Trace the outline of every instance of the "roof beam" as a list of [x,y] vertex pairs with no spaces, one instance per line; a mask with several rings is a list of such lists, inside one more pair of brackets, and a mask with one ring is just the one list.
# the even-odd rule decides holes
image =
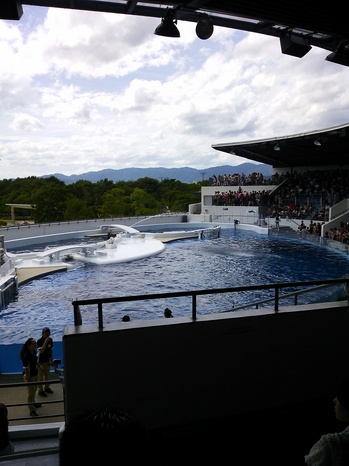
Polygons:
[[23,13],[22,3],[18,0],[1,0],[0,5],[0,19],[11,20],[18,20],[22,17]]

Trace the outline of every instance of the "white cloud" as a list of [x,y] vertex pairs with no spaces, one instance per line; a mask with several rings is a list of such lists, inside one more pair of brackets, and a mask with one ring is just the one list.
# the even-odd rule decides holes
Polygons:
[[153,32],[158,23],[158,19],[67,10],[26,7],[20,22],[0,22],[0,52],[7,64],[0,76],[0,177],[5,178],[58,173],[70,174],[110,168],[159,166],[174,167],[189,166],[200,169],[219,164],[238,164],[245,160],[212,150],[211,144],[273,137],[320,129],[348,122],[349,94],[347,84],[349,69],[324,60],[328,52],[314,47],[302,60],[282,54],[278,39],[260,35],[216,28],[212,37],[204,42],[195,37],[195,24],[178,22],[181,37],[173,39],[155,36]]
[[43,129],[43,126],[40,121],[36,118],[29,115],[23,114],[17,114],[14,119],[12,123],[9,125],[14,131],[23,132],[31,132],[41,130]]

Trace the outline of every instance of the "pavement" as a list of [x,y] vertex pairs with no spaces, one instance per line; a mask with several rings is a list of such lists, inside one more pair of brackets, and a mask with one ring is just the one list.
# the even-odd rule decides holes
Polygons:
[[39,462],[41,466],[59,466],[59,460],[58,450],[59,446],[58,432],[64,421],[63,385],[60,380],[57,374],[51,373],[52,382],[50,387],[54,393],[46,395],[48,397],[40,397],[37,391],[36,398],[36,402],[41,403],[41,407],[37,409],[38,417],[34,418],[29,415],[29,410],[26,402],[27,398],[27,387],[20,384],[24,383],[22,374],[0,374],[0,401],[6,405],[8,409],[10,439],[14,445],[15,453],[9,457],[0,457],[0,462],[2,466],[10,465],[27,466],[31,465],[36,466]]
[[29,410],[27,404],[27,390],[26,386],[18,385],[24,383],[22,374],[0,374],[0,398],[2,403],[7,405],[9,416],[9,425],[10,429],[15,426],[34,425],[45,423],[60,422],[64,422],[63,384],[60,381],[58,375],[51,373],[51,378],[53,381],[50,388],[55,392],[45,397],[41,397],[36,392],[36,402],[41,403],[41,407],[37,408],[38,418],[29,417]]

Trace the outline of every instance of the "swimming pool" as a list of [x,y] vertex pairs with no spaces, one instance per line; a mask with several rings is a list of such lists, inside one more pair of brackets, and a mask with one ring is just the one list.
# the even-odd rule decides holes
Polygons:
[[[333,279],[343,277],[349,270],[349,258],[347,254],[298,237],[288,238],[277,235],[261,235],[248,231],[229,229],[223,229],[220,238],[200,240],[190,239],[166,244],[166,250],[159,255],[129,263],[102,265],[76,263],[71,270],[41,278],[21,286],[17,300],[0,312],[0,341],[4,344],[21,344],[30,336],[40,336],[42,327],[49,326],[55,341],[61,341],[64,327],[73,324],[73,310],[72,301],[91,298],[149,294],[274,283]],[[164,307],[170,307],[174,316],[192,315],[190,305],[183,297],[164,300],[125,302],[103,306],[104,323],[120,320],[124,314],[129,314],[132,319],[150,319],[162,317]],[[272,291],[265,290],[254,294],[241,293],[232,295],[208,295],[198,298],[197,315],[231,309],[245,303],[271,297]],[[98,319],[96,308],[87,306],[82,309],[83,322],[96,324]]]

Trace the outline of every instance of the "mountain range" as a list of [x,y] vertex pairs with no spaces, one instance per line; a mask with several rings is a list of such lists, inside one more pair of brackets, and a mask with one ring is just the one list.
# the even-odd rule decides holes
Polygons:
[[235,173],[248,175],[253,172],[262,173],[264,177],[269,178],[272,174],[272,166],[265,164],[244,163],[236,166],[224,165],[211,167],[200,170],[188,167],[178,168],[166,168],[162,167],[150,168],[105,169],[98,171],[89,172],[78,175],[72,175],[68,176],[60,173],[42,176],[41,178],[46,178],[53,176],[67,184],[71,184],[81,180],[89,181],[95,183],[101,180],[106,179],[110,180],[114,182],[121,181],[135,181],[141,178],[147,177],[161,181],[164,179],[174,179],[184,183],[195,183],[201,181],[207,180],[213,175],[236,174]]

